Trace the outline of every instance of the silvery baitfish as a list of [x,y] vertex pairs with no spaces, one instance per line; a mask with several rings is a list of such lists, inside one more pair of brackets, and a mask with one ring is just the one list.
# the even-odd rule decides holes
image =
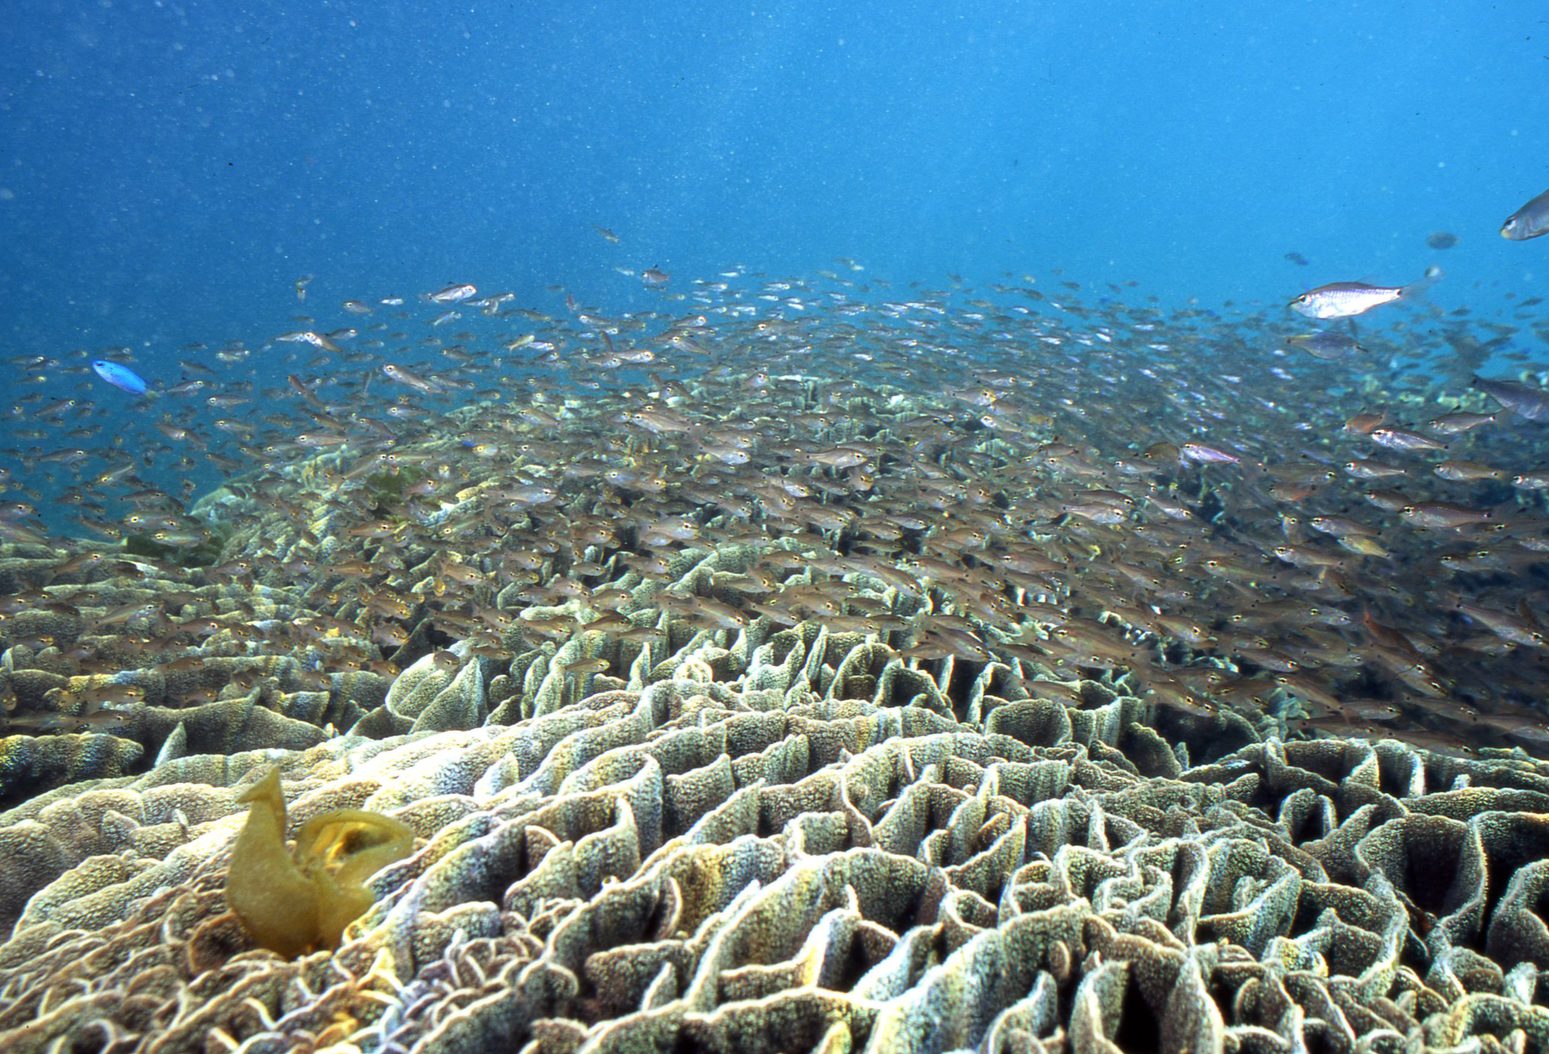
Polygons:
[[1400,287],[1381,287],[1359,282],[1339,282],[1327,284],[1305,292],[1289,302],[1287,306],[1306,317],[1317,319],[1332,319],[1352,317],[1363,314],[1377,307],[1403,299],[1413,299],[1442,276],[1440,269],[1432,266],[1421,281]]

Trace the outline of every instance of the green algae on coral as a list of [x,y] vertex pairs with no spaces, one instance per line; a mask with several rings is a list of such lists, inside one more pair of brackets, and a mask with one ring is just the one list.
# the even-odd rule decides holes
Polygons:
[[368,475],[364,482],[364,491],[368,507],[377,513],[402,505],[408,489],[427,477],[425,471],[410,466],[400,465]]
[[360,810],[333,810],[312,818],[301,827],[293,854],[285,849],[286,808],[277,767],[237,800],[252,803],[247,822],[234,845],[226,885],[227,902],[249,935],[259,945],[290,959],[317,949],[337,949],[345,926],[369,909],[373,898],[363,883],[373,873],[410,852],[414,833],[403,823],[378,813]]
[[230,524],[212,523],[198,531],[198,540],[191,543],[168,531],[130,532],[123,537],[123,549],[130,554],[173,563],[186,569],[208,567],[220,561],[226,543],[234,532]]

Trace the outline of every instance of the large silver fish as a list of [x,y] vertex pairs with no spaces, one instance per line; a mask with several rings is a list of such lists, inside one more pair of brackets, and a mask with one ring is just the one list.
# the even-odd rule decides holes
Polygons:
[[1358,282],[1340,282],[1327,284],[1308,291],[1289,302],[1288,307],[1307,317],[1323,320],[1358,316],[1380,306],[1400,300],[1414,298],[1440,277],[1440,269],[1432,267],[1422,281],[1399,287],[1381,287]]
[[1505,220],[1500,230],[1501,236],[1509,240],[1527,240],[1549,233],[1549,189],[1525,204]]
[[1516,414],[1531,421],[1549,421],[1549,391],[1513,381],[1474,376],[1471,383],[1473,387],[1485,393]]

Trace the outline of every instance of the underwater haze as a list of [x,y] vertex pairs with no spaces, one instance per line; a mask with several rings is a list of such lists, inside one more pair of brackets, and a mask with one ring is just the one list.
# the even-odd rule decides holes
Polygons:
[[[1504,244],[1495,234],[1506,214],[1548,185],[1549,17],[1536,3],[1241,3],[1154,5],[1121,2],[772,4],[768,5],[19,2],[0,48],[4,122],[0,162],[1,331],[12,346],[45,351],[84,344],[158,347],[268,333],[302,274],[329,301],[473,278],[531,294],[552,283],[586,298],[623,302],[636,288],[614,266],[706,277],[737,263],[772,274],[801,274],[848,257],[890,280],[982,284],[1008,274],[1135,283],[1168,303],[1283,302],[1306,286],[1348,278],[1399,286],[1440,262],[1449,273],[1436,298],[1488,312],[1506,292],[1542,290],[1541,247]],[[1424,241],[1435,230],[1457,234],[1457,247],[1438,255]],[[593,224],[618,232],[619,247],[597,238]]]
[[132,1054],[577,1054],[582,1051],[1390,1054],[1549,1050],[1549,237],[1549,8],[1539,3],[1142,2],[737,4],[16,2],[0,41],[0,1052]]

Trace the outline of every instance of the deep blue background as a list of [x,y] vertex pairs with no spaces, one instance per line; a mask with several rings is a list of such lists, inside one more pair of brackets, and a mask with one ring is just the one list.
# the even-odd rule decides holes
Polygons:
[[[1005,274],[1136,281],[1165,301],[1281,303],[1307,286],[1345,278],[1407,283],[1436,261],[1449,271],[1435,298],[1491,316],[1505,291],[1545,293],[1549,241],[1509,244],[1495,235],[1504,216],[1549,185],[1549,10],[1541,3],[1196,3],[1185,6],[1109,2],[955,3],[748,4],[272,3],[13,2],[0,45],[0,336],[13,354],[134,344],[154,381],[160,352],[189,341],[264,340],[291,327],[296,278],[315,274],[306,310],[354,297],[411,296],[462,280],[538,302],[551,283],[605,306],[626,306],[641,290],[614,268],[664,267],[679,281],[739,264],[781,275],[807,274],[850,256],[876,276],[940,286],[950,272],[980,286]],[[1425,236],[1442,228],[1462,237],[1449,253],[1428,251]],[[612,227],[623,243],[604,242],[592,225]]]

